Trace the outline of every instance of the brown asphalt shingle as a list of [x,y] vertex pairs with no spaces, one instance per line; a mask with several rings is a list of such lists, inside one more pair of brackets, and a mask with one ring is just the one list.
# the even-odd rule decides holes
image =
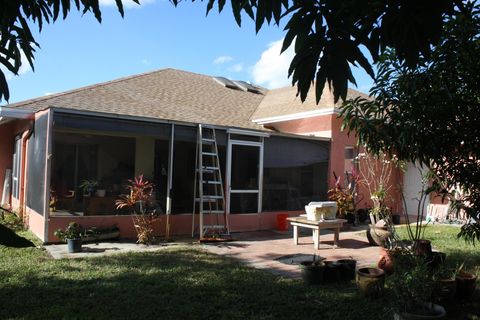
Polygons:
[[[327,86],[318,107],[315,103],[314,92],[310,93],[303,105],[296,95],[296,87],[289,87],[271,90],[261,89],[263,95],[224,87],[210,76],[173,69],[163,69],[156,71],[132,76],[51,95],[12,104],[7,106],[35,111],[46,109],[51,107],[129,116],[134,116],[185,122],[209,124],[222,126],[261,130],[267,130],[251,121],[259,119],[334,107],[333,97]],[[367,96],[355,90],[349,89],[348,96],[353,97],[360,95]]]
[[[326,84],[322,95],[318,105],[316,103],[314,90],[313,86],[305,101],[302,104],[300,97],[296,97],[297,87],[287,87],[270,90],[262,101],[252,117],[252,120],[256,120],[305,112],[323,109],[328,109],[341,106],[342,100],[337,101],[335,104],[333,94],[329,88],[328,84]],[[355,98],[360,96],[368,99],[368,95],[353,89],[348,89],[347,95],[347,99]]]

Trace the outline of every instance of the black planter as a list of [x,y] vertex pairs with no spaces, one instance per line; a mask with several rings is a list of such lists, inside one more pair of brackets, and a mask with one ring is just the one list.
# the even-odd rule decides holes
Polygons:
[[80,238],[76,239],[67,239],[68,253],[77,253],[82,251],[82,239]]
[[356,265],[357,261],[353,259],[340,259],[342,260],[337,260],[337,263],[339,267],[340,275],[341,280],[348,281],[354,280],[355,278]]
[[324,261],[325,266],[323,276],[323,280],[326,282],[337,282],[341,279],[340,266],[336,261]]
[[393,215],[392,216],[392,220],[393,224],[397,225],[400,224],[401,221],[400,216],[399,214],[395,214]]
[[300,263],[300,264],[302,279],[303,279],[305,283],[314,285],[319,284],[323,281],[324,268],[325,268],[324,264],[311,261],[304,261]]
[[346,215],[347,223],[350,224],[354,224],[355,222],[355,215],[352,213],[351,212],[347,212]]

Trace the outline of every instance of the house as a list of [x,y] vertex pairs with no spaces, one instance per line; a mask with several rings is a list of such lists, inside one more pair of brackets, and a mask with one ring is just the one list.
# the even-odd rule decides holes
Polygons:
[[[216,127],[221,171],[226,182],[225,193],[231,231],[274,229],[278,213],[299,214],[309,201],[326,200],[333,172],[341,173],[350,168],[355,154],[355,138],[342,131],[337,107],[327,86],[317,106],[312,93],[303,104],[296,96],[296,88],[291,87],[269,90],[244,83],[172,69],[163,69],[12,104],[0,108],[0,183],[0,195],[4,195],[2,205],[18,212],[32,231],[45,242],[57,241],[52,232],[74,220],[84,225],[108,226],[115,224],[121,229],[121,237],[135,237],[131,216],[115,209],[115,200],[124,190],[125,181],[141,173],[156,184],[155,197],[160,208],[171,215],[171,232],[175,234],[191,234],[198,123]],[[87,197],[81,184],[93,179],[101,193]],[[348,96],[353,97],[364,94],[349,89]],[[157,234],[165,228],[159,224]],[[52,193],[56,199],[52,206]]]

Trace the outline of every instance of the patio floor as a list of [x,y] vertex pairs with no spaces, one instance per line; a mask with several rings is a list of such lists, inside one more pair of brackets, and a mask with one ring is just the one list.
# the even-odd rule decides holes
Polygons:
[[318,251],[314,249],[311,231],[306,230],[299,235],[299,245],[294,245],[292,232],[265,231],[233,233],[233,242],[200,244],[190,238],[177,239],[173,242],[151,246],[139,245],[132,242],[116,241],[84,244],[81,253],[68,254],[66,244],[48,245],[44,247],[54,259],[91,257],[130,252],[146,252],[160,250],[174,246],[192,246],[201,248],[209,252],[230,257],[250,266],[268,271],[278,275],[296,278],[300,277],[300,271],[298,267],[299,261],[312,259],[314,254],[332,260],[347,258],[357,259],[357,266],[373,265],[377,262],[379,255],[379,248],[370,246],[366,238],[360,234],[367,226],[360,226],[348,231],[341,232],[337,248],[333,248],[333,233],[328,230],[321,230],[321,247]]
[[258,269],[264,269],[278,275],[296,278],[300,277],[300,271],[298,267],[299,261],[311,260],[314,254],[332,260],[351,258],[357,260],[357,266],[369,266],[375,264],[378,260],[380,251],[378,247],[373,247],[369,245],[366,237],[362,236],[361,231],[367,227],[362,225],[354,230],[341,232],[337,248],[333,248],[333,233],[327,230],[321,230],[321,245],[319,250],[314,250],[311,232],[302,232],[299,237],[299,245],[294,245],[292,232],[260,231],[234,234],[233,236],[236,241],[223,243],[209,244],[202,244],[203,248],[212,253],[228,256]]

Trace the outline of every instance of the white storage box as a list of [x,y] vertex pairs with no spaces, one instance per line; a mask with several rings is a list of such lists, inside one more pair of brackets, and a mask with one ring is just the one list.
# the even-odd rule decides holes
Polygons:
[[311,202],[305,206],[305,210],[307,215],[307,219],[312,221],[327,220],[332,220],[336,219],[337,206],[336,202],[332,201],[324,201],[322,202]]

